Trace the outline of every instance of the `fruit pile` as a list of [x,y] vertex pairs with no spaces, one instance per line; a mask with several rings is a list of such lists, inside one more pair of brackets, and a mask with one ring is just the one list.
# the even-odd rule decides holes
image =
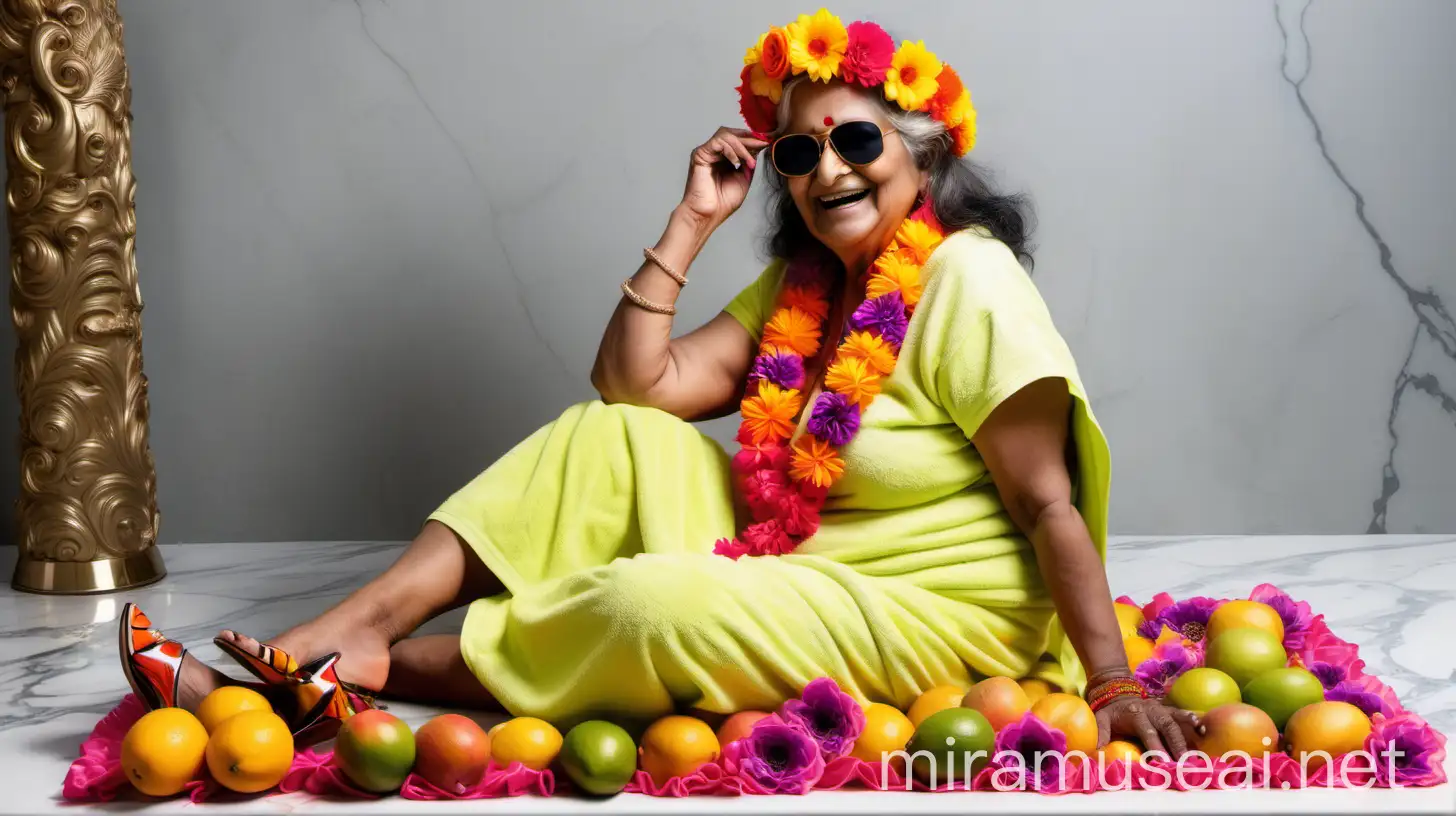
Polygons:
[[[729,716],[715,729],[702,719],[680,715],[664,716],[635,737],[617,724],[600,720],[579,723],[564,735],[548,722],[527,716],[510,719],[487,732],[470,719],[453,713],[436,717],[415,731],[385,710],[365,711],[344,722],[331,754],[296,753],[287,728],[261,695],[240,686],[220,689],[207,696],[195,716],[176,708],[145,713],[133,697],[102,721],[66,780],[66,799],[104,801],[127,783],[148,796],[170,796],[190,789],[196,802],[208,797],[204,776],[238,794],[302,790],[320,794],[443,799],[565,793],[603,797],[623,792],[660,796],[803,793],[852,785],[876,789],[1081,791],[1159,787],[1154,771],[1171,781],[1172,758],[1122,739],[1099,747],[1096,717],[1086,701],[1035,678],[989,677],[967,688],[943,686],[923,692],[905,713],[887,704],[858,702],[827,677],[816,680],[775,712],[745,711]],[[1355,646],[1334,636],[1318,614],[1266,584],[1242,600],[1195,598],[1177,602],[1164,593],[1144,606],[1122,597],[1115,604],[1131,671],[1155,694],[1200,716],[1201,727],[1191,744],[1212,787],[1340,785],[1403,787],[1444,783],[1444,737],[1402,706],[1392,689],[1366,673]],[[125,727],[118,751],[97,735]],[[1248,763],[1242,773],[1226,774],[1240,756]],[[1175,788],[1200,788],[1184,779],[1181,764]],[[1352,773],[1350,759],[1367,757]],[[1045,755],[1058,761],[1042,768]]]

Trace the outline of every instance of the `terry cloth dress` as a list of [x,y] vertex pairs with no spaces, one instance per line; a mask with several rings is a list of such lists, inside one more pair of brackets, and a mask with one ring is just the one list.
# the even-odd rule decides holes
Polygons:
[[[830,676],[861,702],[885,702],[905,710],[921,692],[943,683],[965,686],[986,675],[1037,676],[1079,690],[1086,676],[1058,623],[1031,546],[1005,511],[985,464],[969,440],[997,404],[1038,378],[1064,377],[1074,398],[1076,501],[1099,551],[1104,553],[1110,457],[1071,355],[1033,283],[1005,244],[973,231],[960,231],[939,245],[923,270],[924,293],[911,321],[896,368],[864,415],[860,432],[842,452],[847,469],[830,491],[818,533],[789,555],[732,559],[711,553],[716,540],[736,533],[729,455],[691,424],[655,409],[592,402],[576,405],[525,440],[449,499],[431,517],[455,530],[502,581],[507,592],[471,603],[461,634],[462,655],[483,685],[510,713],[569,725],[592,717],[644,720],[691,708],[720,713],[774,709],[819,676]],[[756,338],[773,307],[785,266],[776,261],[726,307]]]

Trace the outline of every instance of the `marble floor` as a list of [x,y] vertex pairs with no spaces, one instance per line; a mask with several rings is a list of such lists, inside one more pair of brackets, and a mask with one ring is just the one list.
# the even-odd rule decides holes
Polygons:
[[[64,807],[58,797],[65,770],[90,728],[127,690],[116,661],[114,627],[122,602],[136,600],[168,634],[190,645],[201,659],[225,667],[210,638],[224,626],[264,636],[325,609],[389,563],[403,546],[393,541],[167,546],[163,552],[171,574],[157,585],[117,596],[45,597],[0,588],[0,778],[6,782],[0,813],[40,813]],[[1196,594],[1242,598],[1258,582],[1274,582],[1325,615],[1334,632],[1359,644],[1369,671],[1385,679],[1410,707],[1448,735],[1456,732],[1456,651],[1449,646],[1456,624],[1456,536],[1372,536],[1123,538],[1115,541],[1108,554],[1113,592],[1145,600],[1161,589],[1179,597]],[[666,801],[628,795],[601,802],[525,798],[488,803],[324,802],[293,795],[205,807],[209,810],[256,813],[313,812],[475,811],[551,813],[604,812],[947,812],[985,811],[1048,812],[1456,812],[1456,794],[1450,785],[1426,789],[1103,793],[1093,796],[980,795],[972,806],[962,796],[823,792],[800,800],[787,797]],[[391,709],[417,726],[437,712],[420,707],[394,704]],[[460,622],[459,613],[432,622],[425,632],[448,632]],[[0,568],[10,575],[15,550],[0,550]],[[144,807],[159,810],[190,807],[181,801]],[[122,803],[104,809],[136,811],[137,803]]]

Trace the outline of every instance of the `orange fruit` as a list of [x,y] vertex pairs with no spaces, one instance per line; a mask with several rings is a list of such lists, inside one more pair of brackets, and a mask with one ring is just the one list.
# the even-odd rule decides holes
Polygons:
[[1047,681],[1039,678],[1026,677],[1016,681],[1025,693],[1031,704],[1043,697],[1058,690]]
[[644,733],[638,750],[640,767],[648,773],[656,784],[662,785],[672,778],[691,774],[703,765],[719,758],[720,744],[712,729],[701,719],[680,715],[671,715],[655,721]]
[[187,783],[198,776],[202,770],[208,738],[206,729],[194,715],[180,708],[161,708],[145,714],[132,725],[122,741],[120,763],[128,780],[141,793],[152,796],[170,796],[180,792]]
[[1241,702],[1234,702],[1220,705],[1209,710],[1201,717],[1203,732],[1197,742],[1198,749],[1216,760],[1234,752],[1241,752],[1253,758],[1261,757],[1264,752],[1277,753],[1279,733],[1271,717],[1260,708]]
[[1138,627],[1145,619],[1143,611],[1138,607],[1122,603],[1114,603],[1114,610],[1124,639],[1136,635]]
[[220,724],[211,736],[206,747],[207,767],[217,782],[230,790],[242,793],[255,793],[267,790],[281,782],[291,766],[294,755],[294,744],[291,732],[282,718],[270,711],[246,711],[230,718]]
[[217,689],[207,695],[199,706],[196,713],[197,717],[209,734],[213,733],[220,724],[235,715],[247,711],[273,711],[271,704],[263,695],[249,688],[241,686],[225,686]]
[[1312,772],[1327,763],[1326,757],[1315,752],[1322,752],[1331,758],[1363,748],[1364,742],[1371,730],[1371,722],[1362,710],[1352,704],[1339,701],[1325,701],[1310,704],[1296,711],[1287,722],[1284,733],[1289,754]]
[[1121,762],[1135,764],[1139,762],[1143,753],[1143,749],[1135,743],[1121,740],[1112,740],[1098,750],[1103,762],[1109,765]]
[[459,792],[477,784],[486,772],[491,756],[491,737],[472,720],[459,714],[443,714],[432,719],[414,733],[416,752],[413,770],[426,780],[446,791]]
[[1030,710],[1031,702],[1025,692],[1017,682],[1009,677],[996,676],[987,678],[977,683],[964,695],[961,705],[979,712],[990,722],[994,730],[998,732],[1007,725],[1018,720]]
[[1047,724],[1062,731],[1066,735],[1068,752],[1079,751],[1088,756],[1095,754],[1098,743],[1098,729],[1095,715],[1088,703],[1079,697],[1064,693],[1052,693],[1042,698],[1032,705],[1031,713]]
[[928,690],[920,695],[908,710],[907,715],[912,724],[917,728],[926,718],[945,709],[960,707],[966,692],[963,688],[951,685],[941,685]]
[[563,736],[555,727],[541,719],[530,717],[518,717],[510,720],[488,733],[491,738],[490,751],[492,758],[504,768],[516,761],[535,770],[544,770],[557,758],[563,743]]
[[1129,668],[1135,672],[1140,664],[1152,657],[1154,643],[1146,638],[1136,635],[1125,638],[1123,642],[1128,661]]
[[1210,616],[1206,630],[1205,639],[1210,643],[1220,635],[1231,630],[1246,627],[1262,629],[1274,635],[1276,639],[1282,641],[1284,637],[1284,627],[1282,618],[1274,608],[1264,603],[1248,600],[1230,600],[1217,607]]
[[748,710],[735,713],[727,718],[719,727],[716,734],[720,746],[726,746],[734,742],[749,736],[754,725],[760,720],[771,715],[762,711]]
[[915,732],[915,727],[906,715],[894,707],[881,703],[872,703],[865,708],[865,727],[852,749],[852,755],[867,762],[880,763],[885,753],[903,750]]

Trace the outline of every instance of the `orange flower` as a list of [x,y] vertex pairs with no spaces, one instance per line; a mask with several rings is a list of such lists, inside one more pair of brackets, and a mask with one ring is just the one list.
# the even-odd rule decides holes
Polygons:
[[909,251],[899,254],[881,256],[875,263],[876,272],[867,283],[867,297],[874,298],[896,291],[900,292],[907,307],[912,307],[918,302],[922,288],[920,282],[920,266],[905,257]]
[[859,404],[863,411],[881,390],[881,375],[870,367],[865,359],[857,357],[839,356],[826,372],[825,384],[832,390]]
[[954,118],[958,115],[963,118],[965,109],[957,110],[957,105],[962,95],[968,95],[957,73],[948,65],[943,65],[941,72],[937,77],[937,90],[928,104],[928,112],[932,117],[945,124],[948,129],[960,124],[961,118]]
[[776,27],[771,29],[761,37],[759,44],[760,64],[768,77],[775,80],[782,80],[787,74],[790,67],[788,53],[788,44],[784,30]]
[[741,406],[744,427],[748,432],[755,446],[789,438],[793,432],[796,418],[802,405],[802,396],[798,390],[792,389],[785,390],[767,381],[759,381],[757,395],[745,399]]
[[845,357],[862,359],[877,373],[887,376],[892,373],[897,362],[895,352],[883,338],[865,331],[857,331],[851,333],[839,349],[839,353]]
[[896,231],[895,240],[907,256],[916,263],[922,265],[927,262],[930,256],[943,240],[943,236],[934,228],[922,221],[911,219],[907,219]]
[[951,130],[955,155],[959,157],[967,155],[975,146],[977,134],[976,125],[976,112],[974,108],[969,106],[969,95],[966,96],[968,111],[962,123]]
[[764,343],[777,349],[807,357],[811,356],[819,350],[821,333],[820,322],[810,313],[800,308],[791,306],[777,311],[765,327],[763,337]]
[[810,285],[792,285],[785,288],[782,298],[782,306],[787,307],[797,308],[821,321],[828,317],[830,307],[825,297],[825,293],[822,287]]
[[790,467],[790,475],[797,480],[808,480],[817,487],[824,488],[829,486],[843,474],[844,464],[832,445],[815,437],[806,436],[800,439],[795,445]]

